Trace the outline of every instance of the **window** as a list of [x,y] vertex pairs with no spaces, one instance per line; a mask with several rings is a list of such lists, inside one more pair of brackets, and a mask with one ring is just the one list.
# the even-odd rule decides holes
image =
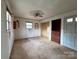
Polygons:
[[78,21],[76,16],[75,21],[77,22]]
[[26,22],[26,28],[28,29],[32,29],[33,24],[31,23],[33,22]]
[[6,15],[7,25],[7,31],[10,31],[11,25],[11,16],[8,11],[6,11]]
[[73,22],[73,18],[69,18],[68,20],[67,18],[67,22]]

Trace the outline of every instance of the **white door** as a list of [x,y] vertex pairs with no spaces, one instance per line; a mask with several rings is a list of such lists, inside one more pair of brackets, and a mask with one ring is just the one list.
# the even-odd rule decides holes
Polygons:
[[69,19],[65,19],[63,23],[63,44],[68,47],[75,50],[77,49],[77,21],[76,23],[75,18],[67,18]]

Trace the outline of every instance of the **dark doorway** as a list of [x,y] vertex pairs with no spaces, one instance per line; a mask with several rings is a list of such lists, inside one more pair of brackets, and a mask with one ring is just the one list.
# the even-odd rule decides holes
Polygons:
[[61,19],[56,19],[58,20],[53,20],[52,23],[52,41],[59,43],[60,43],[60,39],[61,29]]

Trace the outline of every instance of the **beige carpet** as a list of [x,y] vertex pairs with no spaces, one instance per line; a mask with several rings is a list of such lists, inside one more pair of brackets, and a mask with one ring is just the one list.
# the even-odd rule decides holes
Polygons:
[[14,42],[14,46],[12,51],[11,58],[9,59],[77,59],[76,56],[76,52],[68,48],[61,46],[58,44],[54,42],[50,42],[46,40],[44,39],[46,38],[42,38],[36,37],[38,38],[34,38],[26,39],[17,40]]

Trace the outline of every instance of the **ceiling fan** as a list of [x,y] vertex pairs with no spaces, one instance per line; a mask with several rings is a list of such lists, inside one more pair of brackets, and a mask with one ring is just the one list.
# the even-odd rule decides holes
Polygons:
[[43,17],[44,13],[40,10],[34,10],[32,11],[31,12],[32,16],[37,17]]

